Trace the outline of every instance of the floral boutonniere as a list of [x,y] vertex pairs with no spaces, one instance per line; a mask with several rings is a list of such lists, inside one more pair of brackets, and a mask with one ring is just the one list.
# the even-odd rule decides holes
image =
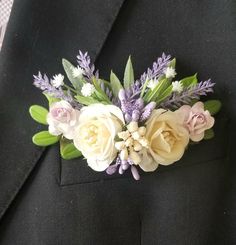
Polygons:
[[148,172],[156,170],[159,165],[169,165],[181,159],[189,142],[198,142],[204,139],[209,139],[213,137],[214,116],[220,109],[221,103],[217,100],[200,101],[200,97],[213,92],[214,83],[210,79],[199,82],[196,74],[179,80],[175,80],[176,73],[175,66],[176,60],[163,53],[139,79],[135,80],[130,56],[125,68],[124,77],[122,83],[112,70],[110,76],[110,82],[102,79],[92,63],[88,54],[80,51],[77,57],[77,67],[64,59],[62,61],[68,82],[62,74],[58,74],[49,79],[47,75],[38,74],[34,76],[34,85],[41,90],[48,100],[49,104],[49,110],[39,105],[32,105],[29,110],[33,119],[39,123],[47,125],[48,130],[36,133],[33,137],[33,142],[40,146],[47,146],[59,142],[61,157],[68,160],[82,156],[87,159],[88,164],[94,171],[105,171],[109,174],[113,174],[118,171],[121,175],[129,168],[136,181],[140,178],[138,169]]

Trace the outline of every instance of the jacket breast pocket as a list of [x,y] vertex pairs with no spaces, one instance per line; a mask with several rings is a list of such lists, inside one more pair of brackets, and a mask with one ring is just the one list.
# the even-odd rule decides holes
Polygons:
[[[225,118],[218,118],[214,127],[215,135],[214,139],[208,140],[204,140],[199,143],[189,145],[182,159],[174,164],[167,166],[159,166],[156,171],[152,172],[144,172],[140,169],[139,173],[141,178],[146,177],[153,175],[157,176],[164,171],[171,171],[173,168],[189,166],[197,164],[206,164],[213,161],[222,159],[222,164],[224,163],[223,159],[225,159],[227,155],[228,141],[228,120]],[[97,172],[91,169],[88,165],[86,159],[80,158],[69,160],[65,160],[61,158],[60,163],[60,185],[62,186],[80,184],[84,184],[94,182],[105,181],[123,178],[132,178],[132,175],[129,170],[121,175],[118,173],[111,175],[106,174],[106,172]]]

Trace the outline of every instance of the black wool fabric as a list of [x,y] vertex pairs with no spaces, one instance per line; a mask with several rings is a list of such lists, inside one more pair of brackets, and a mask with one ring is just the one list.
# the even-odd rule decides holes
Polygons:
[[[219,1],[141,0],[66,0],[49,1],[37,0],[15,0],[0,57],[0,131],[0,244],[5,245],[112,245],[139,245],[187,245],[236,244],[236,176],[234,148],[236,135],[235,125],[236,113],[235,99],[236,93],[236,47],[236,3],[232,0]],[[32,85],[32,75],[40,71],[51,76],[62,71],[61,59],[65,58],[76,64],[76,56],[79,50],[88,51],[100,72],[100,76],[109,79],[110,68],[122,79],[125,62],[131,54],[137,79],[163,51],[177,58],[177,79],[198,72],[199,80],[207,80],[210,76],[216,84],[214,98],[220,99],[223,105],[222,110],[216,117],[215,138],[189,147],[184,156],[179,162],[170,166],[161,166],[155,172],[147,173],[142,172],[140,181],[135,181],[128,172],[123,175],[115,174],[109,177],[104,173],[94,172],[82,158],[68,161],[61,159],[58,145],[40,149],[31,143],[32,134],[47,128],[34,122],[29,116],[28,109],[31,104],[41,104],[47,107],[47,102],[43,95]]]

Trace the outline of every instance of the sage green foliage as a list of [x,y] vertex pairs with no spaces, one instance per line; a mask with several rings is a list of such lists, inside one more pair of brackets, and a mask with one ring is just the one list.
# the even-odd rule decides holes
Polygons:
[[33,143],[39,146],[48,146],[54,144],[58,142],[60,138],[60,136],[56,136],[52,135],[47,131],[42,131],[37,133],[32,137],[32,139]]
[[101,103],[99,100],[95,99],[94,98],[90,96],[91,97],[85,97],[80,95],[76,95],[75,98],[79,103],[84,105],[88,105],[96,103]]
[[83,76],[79,77],[76,77],[76,79],[73,75],[73,68],[75,68],[68,60],[64,59],[62,59],[62,64],[69,80],[73,86],[76,90],[81,91],[81,89],[83,85],[85,82],[82,77]]
[[212,139],[214,137],[214,133],[213,129],[209,129],[205,131],[204,138],[206,140]]
[[159,104],[167,98],[172,94],[172,91],[173,85],[171,85],[165,89],[160,96],[158,96],[157,100],[156,98],[156,103]]
[[170,62],[168,66],[169,67],[175,68],[176,64],[176,58],[173,58]]
[[205,102],[204,103],[204,109],[209,111],[211,115],[214,115],[219,112],[222,106],[221,102],[218,100],[209,100]]
[[92,80],[95,88],[95,94],[97,98],[100,102],[104,103],[104,102],[108,104],[112,104],[110,100],[106,94],[101,88],[100,85],[100,83],[94,76]]
[[180,79],[180,82],[184,88],[188,88],[187,87],[196,85],[198,83],[197,74],[197,73],[192,76],[187,77],[182,79],[181,81]]
[[116,75],[116,74],[112,72],[114,71],[111,71],[110,76],[110,81],[113,94],[117,97],[119,93],[120,89],[123,89],[123,87],[120,81]]
[[60,143],[60,153],[63,159],[68,160],[69,160],[80,157],[82,155],[80,151],[76,148],[72,142],[65,140],[61,140]]
[[151,81],[148,79],[147,78],[144,84],[141,92],[140,97],[143,98],[145,92],[149,82]]
[[48,110],[45,108],[41,106],[37,105],[33,105],[29,108],[29,112],[31,116],[36,122],[46,125],[48,124],[47,122],[47,118]]
[[131,59],[131,56],[129,56],[125,69],[124,76],[124,88],[126,89],[130,87],[131,87],[134,82],[134,72]]
[[[147,86],[150,80],[147,79],[145,82],[141,92],[141,95],[146,103],[153,101],[159,104],[172,94],[172,87],[173,89],[172,83],[171,85],[172,80],[171,78],[167,78],[165,77],[167,76],[163,75],[158,78],[158,82],[155,88],[153,89],[148,89],[148,90],[145,95],[145,93]],[[169,67],[175,68],[176,64],[176,60],[175,58],[171,60],[168,66]]]
[[[152,101],[157,102],[155,101],[160,101],[159,96],[162,96],[162,93],[171,85],[171,81],[170,83],[169,79],[165,78],[161,80],[160,80],[154,88],[152,91],[151,89],[145,94],[144,98],[143,96],[144,101],[148,103]],[[169,91],[168,89],[167,93]]]
[[111,83],[110,82],[100,78],[96,80],[98,81],[97,82],[99,85],[100,87],[102,82],[103,84],[104,82],[105,87],[109,87],[110,90],[111,88]]

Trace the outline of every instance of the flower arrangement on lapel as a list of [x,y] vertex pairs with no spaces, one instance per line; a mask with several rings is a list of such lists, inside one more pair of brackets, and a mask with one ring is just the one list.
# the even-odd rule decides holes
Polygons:
[[197,74],[178,80],[173,80],[176,75],[175,66],[176,60],[163,53],[153,64],[152,68],[148,68],[139,79],[135,80],[130,56],[125,68],[123,84],[112,70],[110,76],[110,82],[102,79],[92,63],[88,54],[80,51],[77,57],[78,65],[74,66],[68,61],[63,59],[62,63],[70,85],[66,84],[62,74],[55,75],[51,79],[39,72],[34,78],[34,85],[43,91],[49,102],[49,110],[39,105],[34,105],[29,108],[30,114],[34,120],[42,124],[48,125],[48,131],[42,131],[33,135],[33,142],[40,146],[47,146],[60,142],[60,151],[62,158],[67,159],[77,158],[83,155],[87,160],[88,165],[95,171],[104,171],[108,174],[113,174],[118,171],[120,175],[129,169],[136,180],[140,178],[138,169],[148,172],[156,170],[159,165],[168,165],[180,160],[190,142],[198,142],[204,139],[211,139],[214,135],[213,129],[214,120],[212,116],[220,110],[221,103],[217,100],[200,101],[200,97],[212,92],[215,84],[209,79],[198,83]]

